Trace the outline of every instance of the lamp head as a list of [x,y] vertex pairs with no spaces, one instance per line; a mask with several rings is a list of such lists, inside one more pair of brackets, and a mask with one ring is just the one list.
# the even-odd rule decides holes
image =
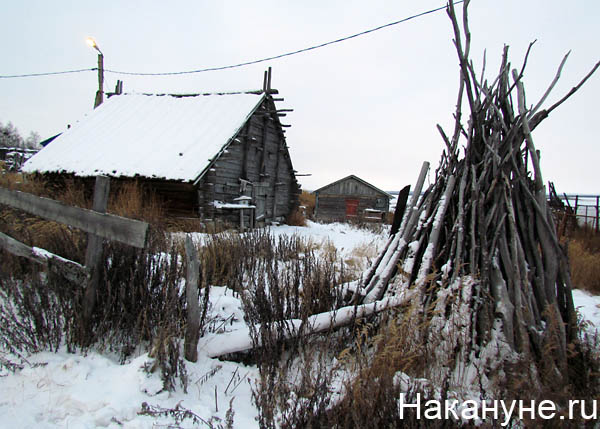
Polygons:
[[101,55],[102,54],[94,38],[90,37],[87,37],[86,39],[86,43],[91,47],[98,51]]

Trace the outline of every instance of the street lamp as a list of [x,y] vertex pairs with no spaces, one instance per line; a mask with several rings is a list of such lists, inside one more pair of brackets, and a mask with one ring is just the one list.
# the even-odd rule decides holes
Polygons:
[[99,88],[96,94],[94,108],[98,107],[103,101],[103,96],[104,92],[103,91],[104,73],[103,58],[103,54],[99,48],[96,42],[91,36],[86,39],[86,43],[91,47],[95,49],[98,53],[98,82]]

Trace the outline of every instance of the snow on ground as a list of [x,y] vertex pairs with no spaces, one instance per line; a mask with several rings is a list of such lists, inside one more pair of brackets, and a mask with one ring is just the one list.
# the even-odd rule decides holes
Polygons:
[[345,262],[346,266],[360,273],[368,267],[384,248],[388,238],[389,226],[372,224],[372,229],[359,228],[343,223],[334,223],[324,224],[307,221],[307,227],[282,225],[271,229],[272,234],[276,236],[283,235],[297,235],[314,244],[318,252],[322,257],[333,245],[337,251],[337,257]]
[[572,293],[575,307],[583,317],[586,320],[591,323],[590,330],[600,330],[600,296],[595,296],[583,290],[575,289]]
[[[256,367],[208,358],[200,346],[198,363],[186,363],[189,380],[187,395],[179,385],[175,392],[163,392],[159,372],[148,374],[143,368],[153,361],[146,353],[133,357],[122,366],[114,357],[91,352],[84,356],[62,350],[57,353],[43,352],[30,356],[23,369],[13,373],[0,368],[0,428],[34,427],[39,428],[141,428],[167,427],[174,422],[172,418],[159,418],[138,414],[142,409],[142,403],[163,408],[173,408],[179,404],[215,427],[225,424],[225,417],[231,400],[234,413],[234,428],[257,428],[257,411],[252,404],[251,388],[258,375]],[[387,241],[387,233],[379,234],[340,223],[320,224],[309,222],[307,227],[276,226],[269,229],[274,236],[295,234],[313,242],[319,249],[330,244],[336,247],[340,258],[366,258],[379,252]],[[213,286],[211,290],[211,312],[209,317],[211,328],[220,332],[235,331],[245,326],[240,301],[228,288]],[[189,419],[178,423],[180,427],[198,427]],[[199,427],[210,427],[206,423]],[[0,348],[0,358],[4,355]]]
[[[143,402],[150,406],[172,409],[178,405],[191,411],[215,427],[224,423],[231,401],[236,429],[258,427],[255,418],[257,413],[251,401],[251,385],[257,377],[257,367],[247,367],[241,364],[207,358],[200,349],[197,363],[186,362],[189,383],[186,394],[179,385],[175,392],[163,391],[159,372],[148,373],[143,366],[151,366],[153,359],[145,353],[130,359],[122,365],[115,359],[92,352],[84,356],[68,353],[64,350],[57,353],[43,352],[32,355],[23,369],[14,373],[0,371],[0,428],[96,428],[100,427],[141,429],[145,428],[166,427],[174,422],[172,418],[139,415]],[[212,287],[211,292],[212,313],[209,317],[213,328],[223,332],[244,327],[241,302],[224,287]],[[190,418],[181,422],[178,427],[197,427]],[[209,427],[206,423],[199,427]]]
[[[251,388],[258,375],[256,367],[208,358],[200,346],[198,363],[187,363],[189,382],[186,394],[180,386],[175,392],[163,391],[159,373],[148,374],[143,368],[153,361],[146,353],[133,357],[123,365],[112,357],[91,352],[85,356],[70,354],[63,350],[57,353],[43,352],[32,355],[22,369],[13,373],[0,369],[0,428],[34,427],[39,428],[144,428],[167,427],[174,422],[173,418],[155,417],[139,414],[143,403],[164,408],[184,407],[215,427],[225,424],[225,418],[230,402],[234,412],[234,428],[257,428],[257,411],[252,404]],[[374,247],[380,251],[387,239],[385,233],[377,234],[342,224],[318,224],[310,222],[308,227],[279,226],[271,229],[272,234],[296,234],[318,243],[331,242],[345,259],[356,252],[357,247]],[[211,292],[211,305],[210,322],[213,329],[222,332],[234,331],[244,326],[240,300],[224,287],[212,287]],[[573,293],[575,305],[586,319],[600,329],[600,298],[575,289]],[[178,423],[179,427],[211,427],[204,423],[195,426],[190,419]]]
[[356,248],[366,244],[371,245],[375,248],[381,248],[387,241],[387,232],[388,230],[386,226],[381,227],[381,233],[376,233],[370,230],[363,228],[359,228],[343,223],[332,223],[326,224],[316,223],[309,220],[306,227],[292,226],[284,225],[271,228],[272,233],[276,236],[281,235],[296,235],[318,243],[324,243],[328,241],[332,243],[342,255],[349,256]]

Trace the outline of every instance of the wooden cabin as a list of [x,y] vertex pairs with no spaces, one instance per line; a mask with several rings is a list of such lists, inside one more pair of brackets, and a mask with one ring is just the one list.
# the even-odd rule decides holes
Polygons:
[[23,172],[86,178],[105,175],[116,181],[135,180],[154,191],[164,202],[169,216],[180,218],[198,218],[208,221],[218,221],[245,226],[282,221],[297,206],[300,189],[296,179],[280,118],[284,113],[276,108],[273,96],[278,92],[265,85],[264,90],[245,92],[178,95],[122,94],[111,97],[82,120],[57,137],[23,166]]
[[384,221],[389,208],[389,203],[392,196],[354,175],[350,175],[320,188],[313,192],[316,196],[315,209],[314,215],[316,219],[326,221],[353,220],[380,221]]

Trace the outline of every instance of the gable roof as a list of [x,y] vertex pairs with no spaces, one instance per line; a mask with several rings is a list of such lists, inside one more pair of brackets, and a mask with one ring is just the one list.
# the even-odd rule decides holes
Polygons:
[[105,175],[116,177],[144,177],[180,181],[194,181],[204,173],[214,158],[224,150],[265,98],[264,92],[191,95],[185,96],[133,94],[124,94],[112,97],[90,113],[82,120],[60,135],[25,164],[21,171],[45,173],[71,173],[77,176],[88,176]]
[[392,195],[380,189],[358,177],[354,175],[350,175],[343,178],[326,185],[312,192],[316,194],[327,188],[331,187],[341,182],[345,181],[349,179],[353,179],[374,190],[379,193],[386,195],[389,199],[394,197]]

